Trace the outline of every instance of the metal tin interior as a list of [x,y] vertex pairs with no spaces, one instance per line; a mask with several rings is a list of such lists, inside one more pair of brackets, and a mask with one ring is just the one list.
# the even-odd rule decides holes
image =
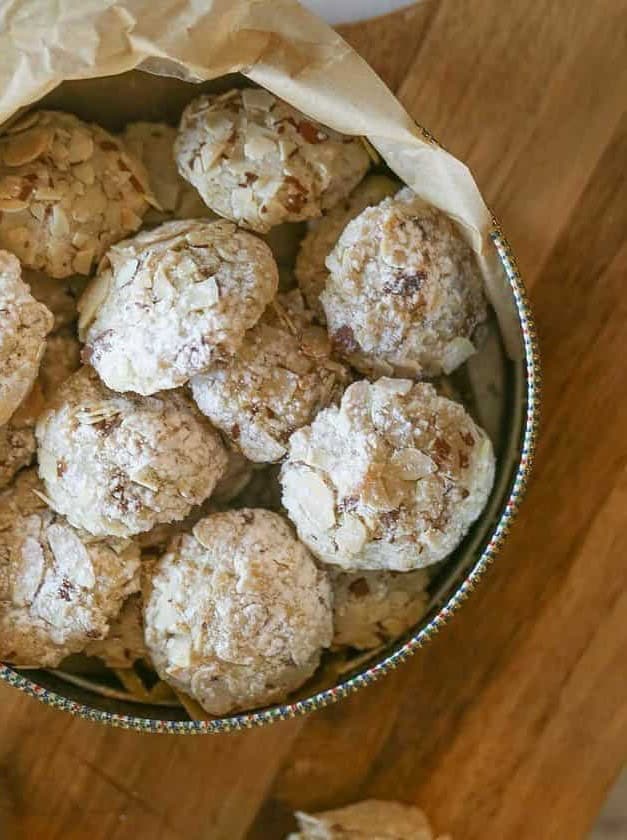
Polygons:
[[[182,733],[207,733],[237,730],[299,715],[327,705],[374,681],[398,665],[433,636],[467,598],[499,550],[517,510],[530,471],[537,429],[539,406],[539,368],[537,343],[528,301],[509,246],[495,223],[492,239],[504,269],[520,323],[521,360],[515,363],[505,357],[495,319],[491,322],[477,357],[450,383],[493,439],[498,459],[495,484],[489,504],[458,550],[436,568],[430,587],[430,610],[417,627],[392,644],[371,653],[356,652],[353,658],[338,654],[326,654],[321,668],[290,702],[250,713],[205,720],[191,720],[183,708],[172,700],[150,705],[134,702],[112,673],[88,668],[84,673],[23,669],[18,671],[0,664],[0,678],[50,705],[105,724],[144,731]],[[103,97],[112,79],[66,83],[44,100],[46,106],[65,108],[115,129],[127,120],[127,115],[117,113],[116,125],[103,118],[88,91],[98,90]],[[185,101],[198,92],[198,86],[167,79],[176,94],[175,113],[179,112]],[[139,114],[135,109],[132,119],[164,119],[149,98]],[[224,88],[226,80],[220,79],[218,85]]]

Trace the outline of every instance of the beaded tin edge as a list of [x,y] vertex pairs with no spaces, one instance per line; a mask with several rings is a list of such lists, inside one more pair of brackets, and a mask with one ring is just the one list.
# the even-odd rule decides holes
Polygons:
[[521,328],[524,350],[526,412],[518,463],[510,492],[502,507],[498,522],[486,546],[452,595],[425,626],[377,663],[331,688],[318,692],[311,697],[263,710],[237,715],[223,719],[178,721],[160,720],[117,714],[93,708],[69,699],[45,688],[7,666],[0,664],[0,680],[52,707],[84,719],[123,729],[162,734],[211,734],[238,731],[300,716],[326,707],[373,683],[401,664],[436,635],[470,596],[502,547],[525,492],[532,467],[539,421],[541,380],[538,342],[526,291],[509,244],[494,219],[491,237],[503,266],[514,297]]

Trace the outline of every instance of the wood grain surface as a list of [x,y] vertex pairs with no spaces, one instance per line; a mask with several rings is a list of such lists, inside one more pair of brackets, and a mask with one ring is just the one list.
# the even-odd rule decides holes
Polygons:
[[584,837],[627,753],[625,654],[627,639],[627,376],[625,358],[627,335],[627,114],[627,3],[623,0],[430,0],[378,22],[345,27],[343,33],[396,91],[408,110],[455,154],[468,162],[512,243],[531,294],[542,344],[545,379],[544,420],[534,481],[507,546],[483,584],[448,628],[398,672],[349,700],[312,717],[238,735],[189,738],[153,736],[110,730],[65,716],[0,685],[0,838],[17,840],[280,840],[290,827],[293,808],[321,809],[368,796],[397,798],[423,805],[437,827],[459,840],[573,840]]

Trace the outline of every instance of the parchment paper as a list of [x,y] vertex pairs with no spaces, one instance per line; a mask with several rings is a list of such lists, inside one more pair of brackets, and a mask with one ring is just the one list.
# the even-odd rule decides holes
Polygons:
[[64,81],[117,75],[134,68],[189,81],[203,81],[238,71],[312,117],[341,132],[365,135],[398,177],[413,188],[424,199],[447,213],[457,224],[479,259],[488,295],[495,310],[508,354],[515,359],[521,355],[520,330],[512,297],[489,237],[492,219],[468,168],[424,135],[377,75],[330,27],[292,0],[1,0],[0,5],[0,125],[25,106],[34,103]]

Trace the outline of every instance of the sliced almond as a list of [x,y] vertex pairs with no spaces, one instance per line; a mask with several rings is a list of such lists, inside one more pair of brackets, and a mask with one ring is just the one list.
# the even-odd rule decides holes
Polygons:
[[72,265],[74,271],[78,274],[86,275],[90,273],[95,256],[95,252],[94,248],[88,248],[86,249],[80,250],[75,254]]
[[68,159],[71,164],[76,164],[81,163],[87,160],[93,155],[94,145],[93,139],[87,132],[80,130],[76,130],[72,134],[68,149]]
[[304,519],[309,521],[316,530],[328,530],[336,524],[334,494],[321,478],[311,470],[299,469],[297,470],[288,470],[284,475],[284,494],[289,497],[291,503],[295,503]]
[[102,272],[92,280],[78,302],[79,320],[78,325],[81,338],[84,339],[86,331],[94,320],[100,307],[107,298],[112,282],[112,275],[110,270]]
[[138,229],[141,225],[142,221],[140,217],[127,207],[123,206],[120,211],[120,219],[122,226],[125,230],[133,231]]
[[40,119],[40,112],[36,111],[31,111],[18,119],[5,129],[6,134],[10,135],[19,133],[35,126]]
[[365,544],[368,538],[368,533],[366,528],[362,521],[356,516],[350,513],[345,514],[339,527],[334,534],[334,539],[340,551],[354,555],[359,553]]
[[7,166],[20,166],[35,160],[48,148],[51,136],[49,130],[36,128],[30,131],[14,137],[3,147],[2,154],[4,162]]
[[63,193],[51,187],[41,185],[36,188],[33,194],[34,198],[39,201],[60,201],[63,197]]
[[69,227],[69,222],[65,211],[58,204],[53,206],[51,223],[50,228],[52,235],[56,237],[64,237],[68,236],[70,228]]
[[276,102],[276,98],[272,94],[265,90],[261,89],[244,89],[241,94],[243,104],[245,109],[256,110],[269,111]]
[[28,202],[15,198],[0,198],[0,211],[10,213],[20,212],[28,208]]
[[391,460],[397,475],[404,480],[411,481],[421,479],[436,471],[437,466],[429,456],[420,450],[413,448],[405,448],[394,453]]
[[82,162],[75,165],[72,170],[75,177],[82,183],[88,186],[93,185],[95,178],[95,174],[94,167],[89,162]]

